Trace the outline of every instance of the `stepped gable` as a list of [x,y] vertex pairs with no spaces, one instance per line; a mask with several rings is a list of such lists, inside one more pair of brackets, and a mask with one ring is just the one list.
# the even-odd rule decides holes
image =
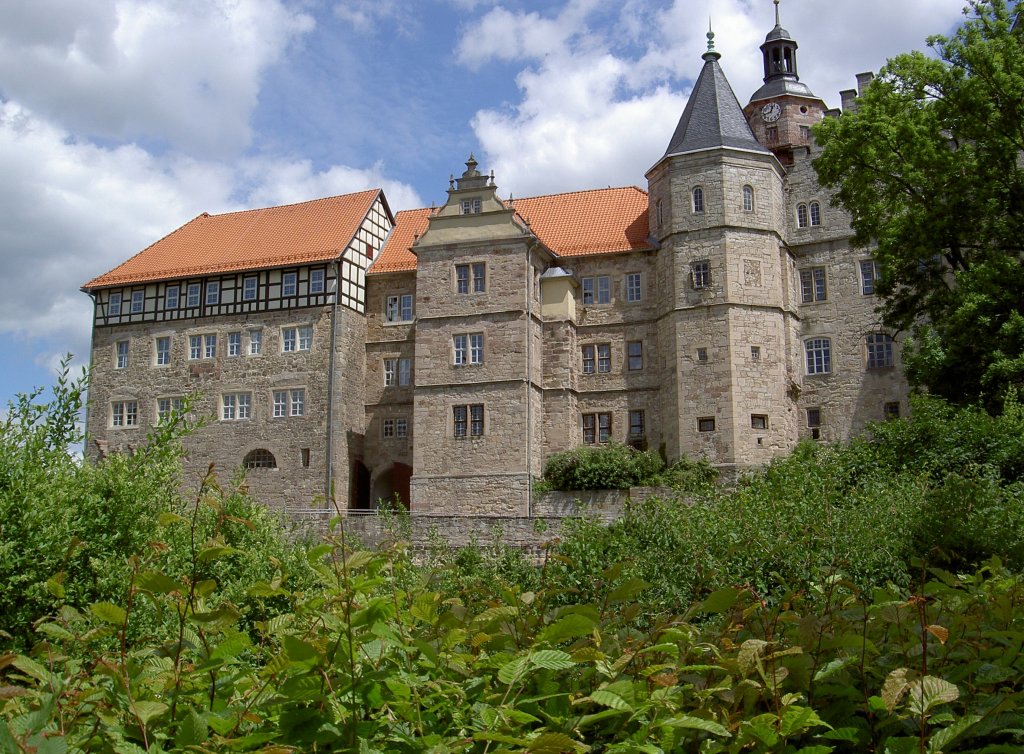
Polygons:
[[383,198],[380,188],[282,206],[211,215],[204,213],[145,249],[112,270],[87,282],[81,290],[88,291],[109,286],[218,273],[329,261],[337,258],[350,243],[378,197]]
[[[648,194],[635,186],[629,186],[514,199],[511,204],[521,219],[547,248],[559,256],[580,256],[654,249],[648,239]],[[367,274],[415,270],[416,260],[411,248],[415,240],[426,231],[431,208],[403,211],[396,214],[396,225],[381,254]]]

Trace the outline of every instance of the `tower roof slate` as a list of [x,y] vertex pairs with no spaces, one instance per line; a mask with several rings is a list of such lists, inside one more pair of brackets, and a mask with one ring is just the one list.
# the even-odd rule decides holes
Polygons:
[[680,154],[718,147],[728,147],[761,152],[769,151],[756,140],[748,124],[741,107],[718,61],[718,53],[710,52],[704,55],[705,63],[695,84],[664,156]]
[[324,198],[295,204],[212,215],[203,213],[108,272],[91,280],[82,287],[86,291],[111,286],[228,272],[327,261],[337,258],[350,243],[379,196],[386,203],[379,188],[351,194]]

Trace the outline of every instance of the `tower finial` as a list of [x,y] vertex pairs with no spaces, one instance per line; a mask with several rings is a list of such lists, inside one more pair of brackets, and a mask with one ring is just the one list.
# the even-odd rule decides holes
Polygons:
[[715,38],[715,34],[712,29],[711,18],[709,17],[709,29],[706,35],[708,42],[707,51],[702,55],[702,59],[709,62],[718,60],[721,56],[715,49],[714,38]]
[[781,26],[780,17],[780,0],[773,0],[775,7],[775,26]]

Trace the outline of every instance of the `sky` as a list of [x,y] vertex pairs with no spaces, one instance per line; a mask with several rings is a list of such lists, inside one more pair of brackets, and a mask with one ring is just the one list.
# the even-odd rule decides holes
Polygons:
[[[92,303],[79,287],[198,215],[282,204],[382,187],[393,211],[444,202],[449,174],[460,174],[471,151],[484,171],[494,171],[500,195],[520,197],[609,186],[646,185],[644,174],[664,152],[701,65],[710,18],[723,69],[742,104],[762,82],[759,46],[774,25],[775,5],[762,0],[0,0],[0,408],[17,393],[51,385],[62,355],[72,353],[76,370],[89,361]],[[857,72],[878,70],[889,56],[921,48],[930,34],[949,33],[962,19],[963,0],[780,0],[781,23],[797,41],[799,77],[831,107],[839,107],[839,90],[853,88]]]

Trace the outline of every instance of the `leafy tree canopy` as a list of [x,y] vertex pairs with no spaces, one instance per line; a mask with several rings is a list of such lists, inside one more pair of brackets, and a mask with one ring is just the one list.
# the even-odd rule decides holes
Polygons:
[[910,381],[956,402],[985,401],[990,407],[999,406],[1008,388],[1024,386],[1024,118],[1024,31],[1013,26],[1014,14],[1005,0],[972,0],[965,10],[966,20],[952,37],[936,36],[927,40],[936,57],[914,52],[891,59],[858,100],[856,109],[822,122],[814,132],[824,151],[813,163],[823,184],[836,190],[835,202],[851,213],[855,245],[876,246],[873,256],[881,265],[881,316],[888,327],[910,333],[903,355]]

